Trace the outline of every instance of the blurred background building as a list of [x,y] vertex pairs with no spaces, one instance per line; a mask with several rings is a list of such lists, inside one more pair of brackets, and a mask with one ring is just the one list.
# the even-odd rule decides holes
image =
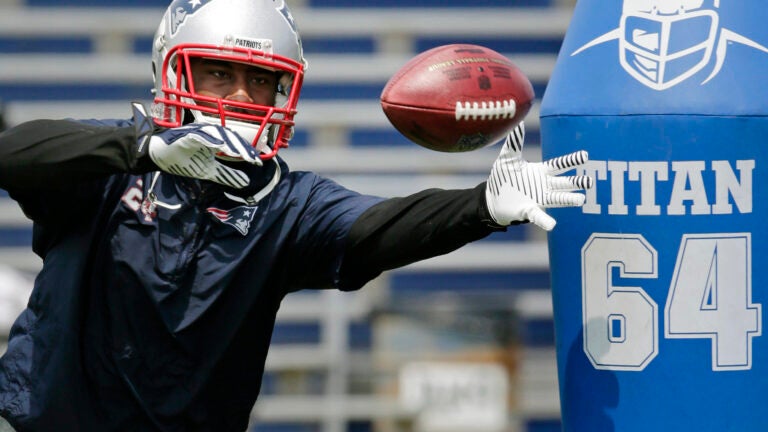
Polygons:
[[[521,226],[468,246],[459,251],[385,274],[357,293],[307,291],[289,296],[280,314],[261,397],[254,411],[252,432],[553,432],[560,428],[546,236],[533,226]],[[532,79],[538,100],[526,120],[528,135],[526,150],[529,160],[540,160],[538,108],[572,12],[572,0],[288,0],[302,35],[309,66],[297,117],[297,130],[291,148],[281,153],[294,170],[309,169],[328,176],[355,190],[386,196],[402,196],[428,187],[467,188],[484,181],[499,150],[498,146],[464,154],[442,154],[428,151],[408,142],[390,126],[377,101],[388,78],[415,54],[446,43],[476,43],[506,54]],[[0,0],[0,98],[4,105],[4,124],[11,125],[38,118],[129,118],[129,100],[150,101],[151,76],[150,51],[152,36],[168,0]],[[0,347],[18,310],[22,308],[41,261],[30,251],[31,225],[5,191],[0,192]]]

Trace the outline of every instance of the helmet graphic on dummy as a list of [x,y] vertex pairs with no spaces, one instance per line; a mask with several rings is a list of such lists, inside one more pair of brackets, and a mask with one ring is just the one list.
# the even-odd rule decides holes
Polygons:
[[[646,85],[657,90],[663,90],[679,83],[703,69],[709,62],[716,44],[719,25],[719,17],[713,7],[705,7],[704,0],[624,0],[620,32],[620,58],[622,66],[635,78]],[[719,0],[714,0],[714,8],[719,7]]]
[[[190,122],[219,124],[235,131],[260,150],[262,159],[268,159],[276,155],[280,148],[287,147],[293,131],[294,117],[306,66],[300,38],[292,16],[284,0],[175,0],[167,9],[153,40],[154,103],[151,114],[158,125],[171,128]],[[278,87],[274,106],[231,100],[198,94],[191,79],[190,60],[202,58],[241,63],[276,72],[278,76]]]

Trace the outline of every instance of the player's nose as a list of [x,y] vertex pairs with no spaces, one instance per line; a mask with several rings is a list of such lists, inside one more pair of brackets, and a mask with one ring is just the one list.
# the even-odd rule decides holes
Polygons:
[[237,69],[232,72],[233,79],[231,83],[225,99],[236,102],[253,103],[253,100],[248,90],[248,78],[244,70]]
[[225,99],[236,102],[253,103],[253,100],[247,90],[244,83],[239,83],[235,84]]

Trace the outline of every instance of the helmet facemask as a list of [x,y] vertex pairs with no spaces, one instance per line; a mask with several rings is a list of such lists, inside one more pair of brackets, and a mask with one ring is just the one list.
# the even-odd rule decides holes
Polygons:
[[[235,131],[261,151],[261,159],[269,159],[275,156],[280,149],[288,146],[293,133],[294,119],[304,72],[304,64],[283,56],[271,53],[268,49],[258,50],[235,46],[221,46],[201,44],[181,44],[173,47],[163,58],[160,91],[156,94],[153,115],[158,125],[165,127],[179,127],[191,116],[195,122],[222,125]],[[192,76],[192,59],[209,59],[218,61],[239,63],[271,71],[277,74],[277,86],[273,105],[263,105],[198,94]],[[262,41],[262,49],[271,46],[268,41]]]

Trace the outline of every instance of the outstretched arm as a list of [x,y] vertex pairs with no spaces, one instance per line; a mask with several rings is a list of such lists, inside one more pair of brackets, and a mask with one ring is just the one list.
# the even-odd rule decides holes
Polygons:
[[424,259],[448,253],[470,242],[481,239],[496,231],[503,231],[507,229],[492,222],[485,204],[485,182],[473,189],[459,190],[430,189],[406,197],[389,199],[375,205],[362,214],[353,225],[350,232],[341,272],[342,289],[357,289],[384,271],[399,267]]
[[487,180],[471,190],[449,190],[429,189],[407,197],[390,199],[373,206],[361,215],[351,228],[341,272],[342,289],[356,289],[382,272],[428,258],[448,253],[466,244],[483,238],[495,231],[504,231],[508,225],[530,222],[550,231],[556,223],[543,209],[549,207],[581,206],[585,197],[575,190],[592,187],[592,179],[587,176],[556,176],[586,162],[586,152],[578,152],[540,163],[530,163],[521,158],[524,128],[522,123],[509,134]]

